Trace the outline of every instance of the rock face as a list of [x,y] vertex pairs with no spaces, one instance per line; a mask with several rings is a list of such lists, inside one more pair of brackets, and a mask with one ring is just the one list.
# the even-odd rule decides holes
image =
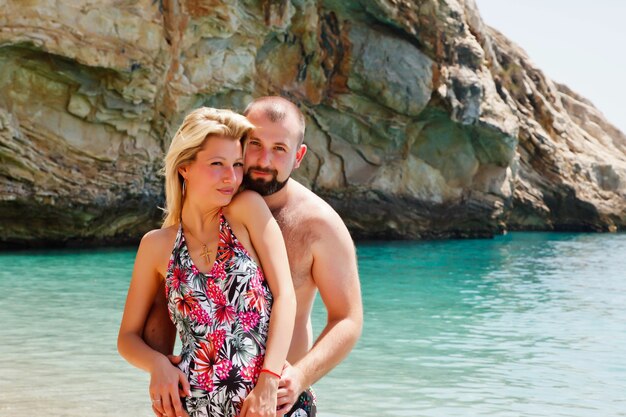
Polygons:
[[308,122],[306,138],[310,153],[294,176],[330,202],[342,215],[355,237],[418,238],[491,235],[507,229],[608,231],[626,226],[626,137],[606,121],[590,102],[546,78],[514,44],[482,22],[473,0],[317,0],[229,1],[207,0],[77,0],[70,2],[0,0],[0,238],[1,246],[123,242],[136,240],[144,232],[159,225],[162,196],[161,160],[173,133],[188,110],[204,105],[240,109],[254,97],[277,93],[300,103]]

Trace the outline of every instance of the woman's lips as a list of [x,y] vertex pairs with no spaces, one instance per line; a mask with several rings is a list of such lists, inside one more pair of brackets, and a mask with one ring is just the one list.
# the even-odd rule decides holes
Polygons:
[[219,192],[223,194],[230,195],[234,194],[234,188],[229,187],[227,188],[222,188],[218,189]]

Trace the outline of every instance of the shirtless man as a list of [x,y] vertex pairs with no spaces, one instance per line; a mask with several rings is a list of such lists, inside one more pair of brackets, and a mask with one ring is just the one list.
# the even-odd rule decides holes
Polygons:
[[[286,244],[297,303],[295,327],[287,359],[289,363],[284,367],[279,384],[277,417],[285,415],[310,416],[315,415],[314,397],[309,387],[340,363],[350,352],[360,335],[362,327],[362,305],[354,245],[347,229],[338,214],[325,202],[305,187],[290,177],[293,170],[298,168],[308,148],[303,143],[305,123],[303,114],[293,103],[280,97],[263,97],[252,102],[244,113],[256,128],[248,140],[245,152],[245,166],[244,185],[262,195],[281,228]],[[149,345],[165,354],[172,353],[175,330],[167,314],[164,297],[155,301],[143,336]],[[314,344],[310,315],[317,290],[327,310],[327,324]],[[172,410],[161,410],[153,406],[156,416],[176,417],[181,414]]]

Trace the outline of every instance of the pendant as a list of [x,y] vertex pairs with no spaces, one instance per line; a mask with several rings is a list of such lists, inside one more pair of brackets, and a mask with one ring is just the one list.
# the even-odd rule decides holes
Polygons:
[[202,251],[201,256],[204,257],[206,263],[209,264],[210,259],[210,255],[211,251],[209,251],[207,246],[208,245],[204,244],[202,246],[201,253]]

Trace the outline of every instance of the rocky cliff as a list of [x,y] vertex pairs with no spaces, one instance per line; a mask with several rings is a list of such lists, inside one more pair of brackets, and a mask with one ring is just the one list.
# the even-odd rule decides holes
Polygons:
[[309,123],[305,139],[311,150],[295,177],[329,201],[340,213],[356,237],[411,238],[491,235],[507,229],[613,231],[626,226],[626,136],[608,123],[593,105],[567,88],[546,78],[517,46],[483,23],[473,0],[277,0],[270,1],[166,0],[28,0],[0,0],[0,239],[3,246],[132,241],[159,224],[162,196],[161,158],[176,127],[189,110],[202,105],[242,109],[253,96],[280,94],[300,103]]

